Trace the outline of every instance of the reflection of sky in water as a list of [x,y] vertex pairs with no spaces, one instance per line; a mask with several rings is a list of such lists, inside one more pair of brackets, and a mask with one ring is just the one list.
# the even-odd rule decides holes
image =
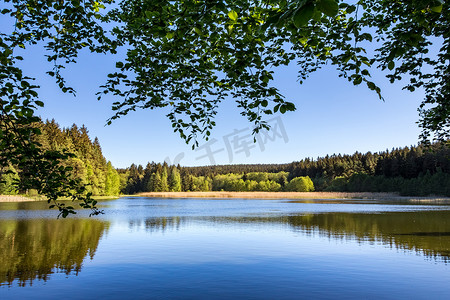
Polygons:
[[[93,260],[85,259],[79,275],[52,274],[47,282],[35,281],[32,287],[0,287],[0,298],[11,299],[33,298],[40,295],[48,299],[94,299],[101,298],[124,299],[176,298],[215,299],[295,299],[308,297],[321,298],[448,298],[450,294],[450,265],[440,260],[426,256],[409,245],[431,246],[430,241],[442,241],[450,237],[404,235],[416,232],[420,228],[425,231],[446,233],[450,228],[448,219],[450,206],[424,205],[365,204],[339,203],[298,203],[281,200],[175,200],[122,199],[103,203],[106,214],[100,217],[111,225],[101,237]],[[22,217],[40,217],[49,211],[17,212]],[[437,215],[440,219],[430,220],[429,227],[422,227],[422,217],[426,219]],[[0,211],[2,218],[15,211]],[[417,225],[409,227],[409,220]],[[397,247],[395,241],[404,243]]]

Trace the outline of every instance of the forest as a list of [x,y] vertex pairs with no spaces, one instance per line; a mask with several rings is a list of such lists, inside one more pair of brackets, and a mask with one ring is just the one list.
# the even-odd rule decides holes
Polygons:
[[[351,155],[334,154],[316,158],[308,158],[291,163],[281,164],[216,165],[192,167],[151,162],[145,166],[133,164],[129,168],[117,169],[103,156],[98,138],[91,139],[88,129],[84,126],[73,125],[69,128],[62,128],[52,119],[37,124],[42,134],[35,136],[44,149],[70,152],[75,155],[64,161],[64,165],[73,168],[72,175],[86,185],[86,191],[96,196],[102,196],[148,192],[211,191],[295,191],[299,192],[320,191],[364,192],[392,192],[407,196],[418,196],[435,195],[450,196],[450,149],[448,143],[440,142],[430,145],[423,145],[400,148],[374,153],[355,153]],[[23,191],[15,189],[15,182],[19,179],[20,173],[16,166],[11,164],[6,168],[1,169],[0,194],[26,194],[31,195],[36,192],[32,190]]]
[[374,153],[368,152],[364,154],[357,152],[352,155],[346,155],[336,154],[315,159],[309,158],[295,162],[284,164],[217,165],[194,167],[170,166],[166,164],[147,163],[146,167],[134,164],[127,168],[118,170],[121,178],[123,192],[129,194],[143,192],[176,191],[314,191],[371,192],[393,192],[408,196],[416,196],[437,195],[450,196],[450,151],[448,143],[435,143],[430,146],[423,145],[400,148]]
[[[41,134],[34,136],[40,144],[43,150],[48,151],[67,151],[75,155],[64,160],[64,167],[72,167],[72,177],[80,179],[80,183],[86,186],[86,192],[96,195],[118,195],[120,192],[120,178],[116,170],[108,160],[103,156],[101,147],[97,138],[90,140],[88,129],[84,126],[79,127],[74,124],[69,128],[60,128],[59,124],[54,120],[42,122],[38,122],[35,126],[40,129]],[[10,164],[0,170],[0,194],[24,194],[33,195],[37,191],[30,190],[22,191],[17,189],[15,184],[19,178],[21,172],[16,165]]]

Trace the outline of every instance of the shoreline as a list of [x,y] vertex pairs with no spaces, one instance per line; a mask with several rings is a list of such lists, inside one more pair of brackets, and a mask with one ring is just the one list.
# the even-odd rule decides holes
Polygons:
[[[12,195],[11,195],[0,195],[0,203],[16,202],[47,202],[47,200],[45,197],[37,195],[37,196]],[[117,199],[124,196],[92,196],[93,199],[98,201],[99,200],[104,200]],[[69,199],[58,199],[58,201],[72,201]]]
[[[92,196],[96,200],[108,200],[126,197],[158,198],[177,199],[207,198],[222,199],[307,199],[339,199],[346,200],[358,199],[365,200],[399,200],[422,201],[441,201],[450,202],[450,197],[438,196],[401,196],[395,193],[365,192],[241,192],[219,191],[211,191],[207,192],[148,192],[131,195],[109,196]],[[15,202],[40,202],[47,201],[44,197],[38,196],[32,196],[28,197],[23,195],[0,195],[0,203]],[[67,199],[60,199],[60,201],[71,201]]]
[[39,196],[33,196],[15,195],[0,195],[0,202],[38,202],[45,201],[47,200],[43,197]]
[[413,200],[433,200],[431,201],[440,200],[450,201],[450,197],[436,196],[426,196],[422,197],[410,196],[401,196],[395,193],[354,192],[240,192],[213,191],[209,192],[147,192],[134,195],[129,195],[129,197],[169,198],[231,198],[254,199],[354,199],[377,200],[400,200],[404,199]]

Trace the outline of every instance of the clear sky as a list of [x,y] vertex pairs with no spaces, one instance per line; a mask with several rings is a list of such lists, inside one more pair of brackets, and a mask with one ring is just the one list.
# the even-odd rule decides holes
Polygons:
[[[109,96],[98,102],[95,94],[106,80],[106,74],[114,70],[116,57],[82,52],[76,64],[69,65],[66,71],[66,79],[77,91],[77,97],[62,93],[45,71],[51,68],[39,48],[28,48],[23,67],[28,74],[37,78],[37,82],[41,85],[40,96],[45,101],[45,107],[37,112],[44,119],[54,119],[62,126],[67,127],[74,123],[87,126],[92,138],[98,137],[105,157],[116,167],[128,167],[131,163],[144,164],[150,161],[161,162],[165,160],[190,166],[194,165],[256,163],[287,163],[309,157],[315,158],[329,154],[378,151],[417,144],[420,131],[416,123],[419,118],[417,108],[423,98],[423,91],[412,93],[402,90],[402,83],[391,84],[378,72],[374,72],[374,79],[381,86],[385,102],[380,101],[377,95],[363,86],[356,87],[338,76],[338,72],[331,66],[315,73],[301,86],[297,81],[297,65],[275,69],[275,84],[289,100],[296,104],[297,111],[273,116],[278,118],[271,122],[277,129],[268,136],[262,135],[256,144],[248,144],[251,124],[240,114],[232,98],[228,99],[221,105],[216,121],[217,125],[210,138],[216,141],[194,152],[172,129],[170,122],[165,116],[169,110],[143,110],[132,113],[105,127],[106,121],[112,114],[111,103],[117,100]],[[208,148],[214,154],[207,155]]]

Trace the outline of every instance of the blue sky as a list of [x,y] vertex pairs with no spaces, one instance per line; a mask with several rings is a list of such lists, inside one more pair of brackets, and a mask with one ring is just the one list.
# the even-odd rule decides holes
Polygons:
[[165,116],[169,110],[143,110],[131,113],[109,126],[105,126],[107,119],[112,116],[111,103],[117,100],[109,96],[97,102],[95,94],[106,79],[106,74],[114,70],[116,57],[82,52],[76,64],[69,65],[65,73],[68,81],[77,91],[77,97],[62,93],[45,72],[51,68],[38,48],[28,48],[23,67],[28,74],[37,78],[37,82],[41,85],[40,96],[45,101],[45,107],[37,112],[45,119],[54,119],[62,126],[67,127],[74,123],[86,125],[92,138],[98,137],[105,157],[116,167],[128,167],[131,163],[145,164],[149,161],[161,162],[167,160],[185,165],[207,165],[213,162],[218,164],[263,163],[284,163],[336,153],[373,152],[416,144],[420,131],[416,123],[419,118],[417,108],[423,98],[423,91],[412,93],[402,90],[402,83],[390,84],[380,72],[374,72],[373,77],[381,87],[385,102],[379,100],[378,96],[362,85],[357,87],[338,77],[338,72],[333,67],[327,67],[315,73],[301,86],[297,81],[297,65],[275,69],[275,84],[288,99],[296,104],[297,111],[275,116],[281,117],[271,123],[285,126],[284,134],[279,131],[264,143],[248,144],[251,123],[239,114],[233,99],[227,99],[221,106],[216,120],[217,126],[210,137],[218,141],[210,146],[212,151],[220,151],[211,156],[206,156],[206,147],[194,151],[173,131],[170,122]]

